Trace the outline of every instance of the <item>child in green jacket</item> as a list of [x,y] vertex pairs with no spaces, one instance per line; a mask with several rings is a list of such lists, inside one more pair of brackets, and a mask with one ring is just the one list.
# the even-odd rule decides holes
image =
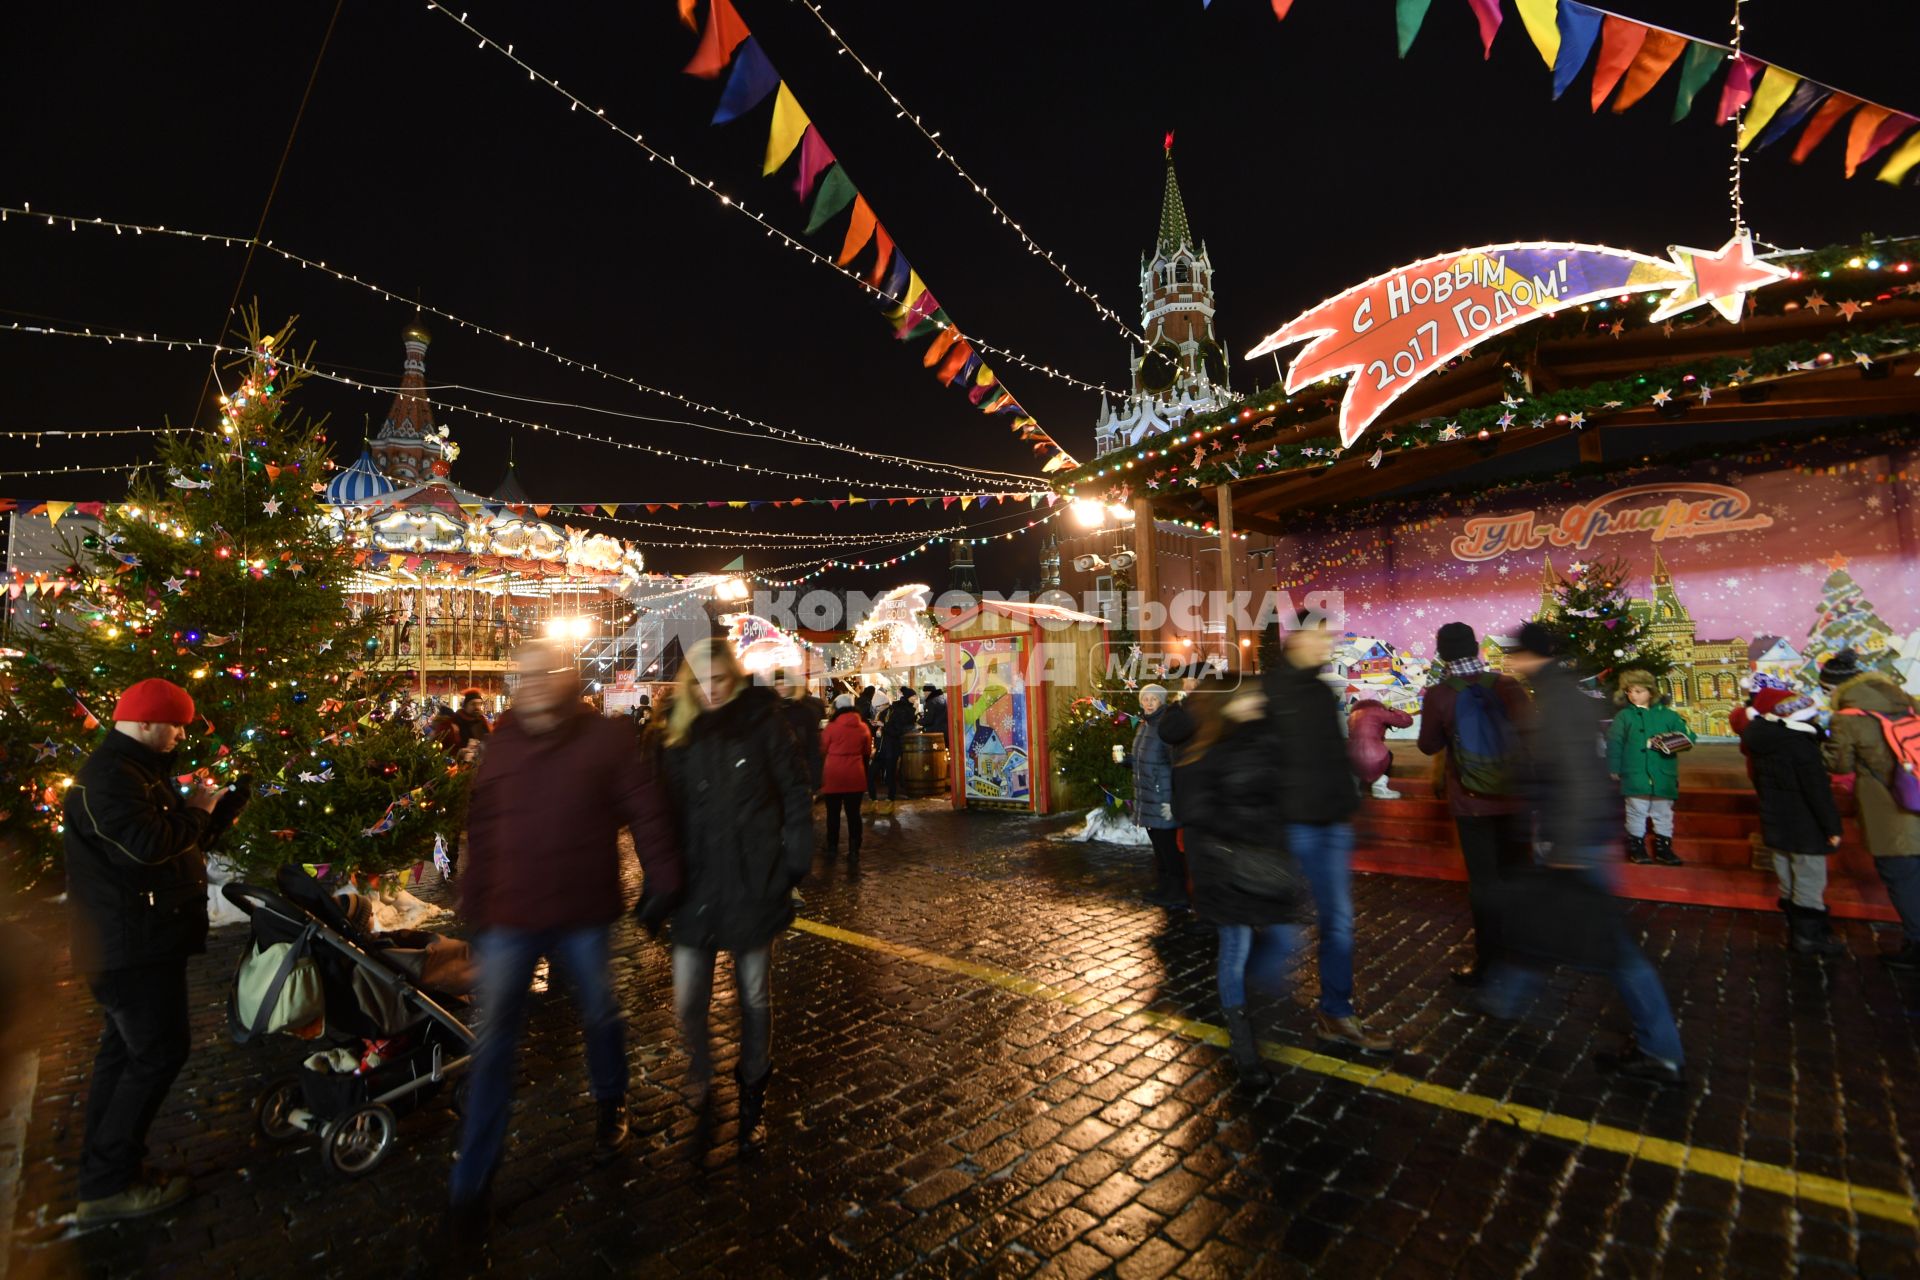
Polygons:
[[[1662,735],[1681,734],[1689,745],[1696,737],[1683,718],[1661,700],[1654,677],[1642,669],[1622,671],[1614,701],[1623,705],[1611,725],[1608,737],[1608,768],[1624,794],[1628,860],[1640,864],[1683,865],[1674,851],[1672,842],[1674,805],[1678,795],[1677,751],[1655,746]],[[1654,830],[1653,853],[1649,857],[1645,844],[1645,832],[1650,819]]]

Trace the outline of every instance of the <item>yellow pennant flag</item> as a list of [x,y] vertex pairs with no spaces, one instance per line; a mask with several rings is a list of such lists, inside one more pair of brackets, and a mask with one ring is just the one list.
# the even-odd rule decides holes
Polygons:
[[1560,46],[1560,33],[1557,23],[1558,0],[1514,0],[1515,5],[1530,36],[1550,70],[1555,66]]
[[57,525],[58,521],[73,507],[74,503],[70,501],[46,501],[44,505],[51,525]]
[[849,504],[859,504],[867,502],[868,500],[864,498],[850,495],[848,500]]
[[810,121],[783,80],[778,89],[763,170],[764,174],[771,175],[783,165],[798,145]]
[[1753,140],[1759,136],[1776,113],[1787,101],[1800,82],[1800,77],[1775,65],[1768,65],[1759,85],[1744,115],[1736,149],[1743,152]]
[[618,512],[618,504],[600,504],[600,508],[604,514],[610,517],[616,516]]
[[918,276],[917,271],[910,269],[909,280],[902,300],[884,313],[889,319],[896,319],[904,316],[914,305],[927,288]]
[[1916,163],[1920,163],[1920,132],[1916,132],[1898,149],[1891,156],[1877,176],[1878,180],[1898,186]]
[[734,509],[742,509],[748,506],[748,500],[727,500],[727,507]]

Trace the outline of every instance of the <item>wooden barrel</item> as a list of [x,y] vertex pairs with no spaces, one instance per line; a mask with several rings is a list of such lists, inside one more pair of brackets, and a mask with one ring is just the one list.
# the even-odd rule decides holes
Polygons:
[[905,734],[900,765],[902,790],[909,796],[922,797],[941,794],[949,788],[949,754],[944,735],[921,732]]

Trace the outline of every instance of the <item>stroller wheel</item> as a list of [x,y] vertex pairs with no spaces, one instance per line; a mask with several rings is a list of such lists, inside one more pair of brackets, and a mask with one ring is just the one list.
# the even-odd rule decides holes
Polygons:
[[255,1117],[257,1132],[270,1143],[282,1144],[294,1141],[305,1135],[309,1130],[295,1120],[293,1115],[304,1103],[301,1076],[287,1075],[272,1080],[255,1102]]
[[454,1081],[450,1099],[450,1104],[454,1113],[464,1119],[466,1115],[469,1098],[469,1077],[463,1073],[459,1078]]
[[361,1178],[376,1169],[394,1145],[396,1134],[396,1120],[392,1111],[381,1103],[367,1103],[345,1112],[330,1125],[321,1144],[321,1160],[330,1169],[348,1177]]

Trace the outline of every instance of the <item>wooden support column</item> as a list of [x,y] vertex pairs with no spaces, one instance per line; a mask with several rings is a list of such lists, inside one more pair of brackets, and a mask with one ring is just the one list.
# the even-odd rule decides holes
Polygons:
[[1603,454],[1600,431],[1590,429],[1581,433],[1578,440],[1578,456],[1582,463],[1597,463],[1603,460]]
[[[1234,531],[1232,492],[1230,485],[1222,484],[1217,487],[1217,521],[1219,540],[1218,607],[1224,626],[1224,642],[1228,655],[1236,654],[1239,650],[1237,629],[1232,610],[1232,601],[1235,589],[1233,545]],[[1230,656],[1229,661],[1238,661]]]
[[1132,504],[1135,513],[1134,530],[1135,563],[1133,576],[1137,596],[1142,605],[1136,620],[1136,634],[1143,651],[1150,659],[1156,656],[1162,635],[1160,628],[1147,626],[1146,605],[1159,603],[1159,578],[1155,550],[1154,514],[1150,500],[1145,497],[1135,497]]

